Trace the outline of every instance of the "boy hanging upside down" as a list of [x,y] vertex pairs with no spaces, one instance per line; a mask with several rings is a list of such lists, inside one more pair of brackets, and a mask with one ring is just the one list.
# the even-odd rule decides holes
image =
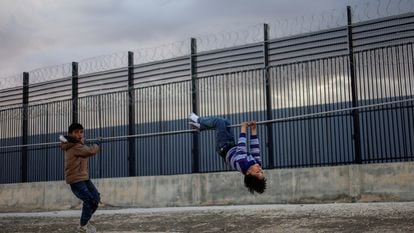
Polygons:
[[[266,188],[266,180],[262,168],[262,163],[260,155],[259,141],[257,135],[257,127],[255,121],[247,122],[243,122],[241,125],[241,130],[237,145],[235,143],[232,128],[228,127],[230,123],[227,119],[218,117],[198,117],[195,113],[191,113],[189,117],[191,121],[190,124],[195,128],[202,130],[215,129],[216,133],[216,151],[225,161],[228,164],[234,169],[240,172],[244,175],[244,184],[252,194],[255,190],[259,194],[263,193]],[[246,141],[247,143],[246,135],[248,127],[251,129],[250,146],[250,154],[247,150]]]

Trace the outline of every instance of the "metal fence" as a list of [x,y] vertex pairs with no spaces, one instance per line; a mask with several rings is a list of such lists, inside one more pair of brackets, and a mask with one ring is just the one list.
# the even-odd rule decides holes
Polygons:
[[[182,174],[197,172],[225,171],[230,170],[214,152],[214,132],[186,132],[170,135],[125,138],[124,135],[135,135],[188,129],[187,115],[193,110],[202,116],[218,115],[226,117],[235,123],[253,119],[260,121],[274,119],[281,121],[258,126],[264,167],[268,169],[277,168],[337,165],[341,164],[412,161],[414,157],[414,124],[413,120],[414,72],[414,14],[410,13],[352,24],[348,11],[348,25],[321,31],[270,40],[268,25],[263,26],[263,41],[224,49],[197,52],[197,39],[191,39],[189,55],[136,65],[134,61],[134,53],[130,52],[127,56],[128,64],[123,67],[103,72],[82,74],[82,63],[72,63],[72,76],[50,81],[29,83],[31,73],[24,73],[24,86],[0,90],[0,183],[28,182],[63,179],[63,153],[56,144],[44,145],[43,143],[56,142],[59,134],[65,133],[71,121],[78,121],[86,127],[86,138],[112,137],[102,143],[102,152],[90,160],[90,173],[92,178]],[[409,100],[404,102],[356,109],[349,108],[389,102],[398,100]],[[288,117],[315,114],[293,119]],[[333,113],[318,114],[329,111]]]

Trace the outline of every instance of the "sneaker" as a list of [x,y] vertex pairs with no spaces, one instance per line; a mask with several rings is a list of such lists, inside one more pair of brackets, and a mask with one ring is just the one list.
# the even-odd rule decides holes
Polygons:
[[77,233],[90,233],[89,228],[88,230],[87,225],[83,226],[79,226],[77,230]]
[[88,222],[87,224],[83,226],[79,226],[78,229],[78,231],[76,232],[81,233],[96,233],[96,227],[91,224]]
[[194,129],[198,129],[199,131],[200,127],[200,124],[198,123],[193,122],[189,122],[189,125]]
[[189,116],[190,120],[196,123],[198,122],[199,116],[194,113],[191,113]]
[[86,226],[89,231],[87,232],[90,233],[96,233],[96,228],[97,227],[93,226],[89,221]]

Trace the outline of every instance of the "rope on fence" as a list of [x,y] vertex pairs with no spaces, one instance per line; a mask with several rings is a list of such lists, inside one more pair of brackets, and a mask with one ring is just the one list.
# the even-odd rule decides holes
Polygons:
[[[364,109],[369,108],[373,108],[387,105],[400,104],[414,101],[414,98],[409,98],[407,99],[399,100],[379,103],[375,104],[363,105],[356,107],[345,108],[326,111],[307,114],[293,116],[273,119],[269,120],[259,121],[258,120],[257,125],[269,124],[288,121],[301,119],[336,113]],[[105,141],[121,139],[134,138],[142,138],[147,137],[162,136],[180,134],[197,132],[200,130],[194,129],[189,129],[183,130],[160,132],[130,135],[126,135],[110,137],[104,137],[99,140]],[[61,142],[50,142],[48,143],[41,143],[21,145],[4,146],[0,147],[0,149],[5,149],[25,147],[43,146],[50,145],[57,145]],[[237,127],[241,126],[241,124],[233,124],[228,127]],[[85,141],[93,141],[97,139],[89,139]]]

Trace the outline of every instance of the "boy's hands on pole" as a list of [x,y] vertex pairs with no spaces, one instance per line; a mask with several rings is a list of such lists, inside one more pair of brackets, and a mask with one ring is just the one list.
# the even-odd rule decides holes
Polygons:
[[252,121],[248,122],[242,122],[241,125],[241,133],[246,133],[248,128],[252,129],[251,130],[251,134],[253,135],[256,135],[257,133],[257,122],[255,121]]
[[94,144],[98,145],[99,146],[100,146],[102,139],[101,135],[100,137],[99,135],[96,140],[95,139]]
[[253,135],[257,135],[257,123],[254,119],[254,121],[250,121],[249,124],[249,126],[251,130],[251,134]]
[[249,128],[249,122],[242,122],[241,125],[241,133],[246,133],[247,131],[248,126]]

